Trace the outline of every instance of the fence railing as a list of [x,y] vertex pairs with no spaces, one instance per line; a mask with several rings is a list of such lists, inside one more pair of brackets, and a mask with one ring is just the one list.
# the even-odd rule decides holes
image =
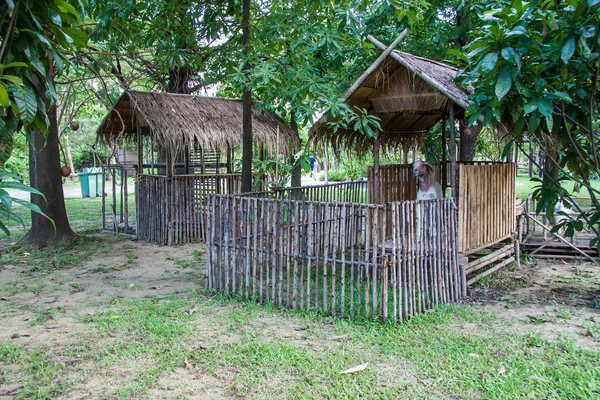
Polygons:
[[[391,207],[353,203],[296,201],[265,198],[214,195],[210,197],[207,242],[207,276],[209,289],[260,301],[267,301],[291,308],[321,311],[332,315],[402,320],[444,303],[456,301],[465,294],[464,277],[458,266],[456,220],[456,209],[451,199],[395,203]],[[393,235],[386,237],[387,209],[391,208]]]
[[368,185],[368,181],[349,181],[345,182],[340,182],[317,185],[310,185],[298,187],[271,187],[270,191],[258,192],[252,195],[254,197],[266,197],[284,200],[295,200],[325,202],[342,202],[367,203],[368,197],[367,191]]

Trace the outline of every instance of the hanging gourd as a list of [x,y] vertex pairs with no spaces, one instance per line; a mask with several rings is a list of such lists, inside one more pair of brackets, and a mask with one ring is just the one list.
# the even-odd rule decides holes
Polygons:
[[62,166],[61,169],[61,173],[62,177],[69,177],[71,173],[71,168],[68,166]]

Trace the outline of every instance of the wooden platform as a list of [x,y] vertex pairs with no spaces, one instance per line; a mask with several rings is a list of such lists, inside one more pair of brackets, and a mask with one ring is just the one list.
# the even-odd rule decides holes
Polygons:
[[567,258],[580,257],[585,258],[585,256],[569,245],[570,244],[576,247],[584,253],[593,258],[598,258],[599,254],[598,249],[592,246],[591,242],[595,236],[593,234],[584,232],[577,232],[573,238],[562,237],[568,244],[555,237],[552,234],[536,231],[524,238],[522,244],[522,249],[523,253],[533,255],[537,257],[548,258]]

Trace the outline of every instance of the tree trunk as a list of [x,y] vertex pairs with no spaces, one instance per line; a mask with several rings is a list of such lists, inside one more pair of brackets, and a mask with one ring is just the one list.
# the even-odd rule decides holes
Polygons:
[[77,175],[75,172],[74,165],[72,160],[72,156],[70,147],[70,143],[68,134],[65,132],[63,135],[64,140],[63,145],[64,143],[64,157],[65,155],[67,165],[71,170],[70,178],[73,179],[77,177]]
[[477,139],[481,132],[482,126],[479,121],[471,127],[469,129],[471,133],[468,135],[464,133],[468,126],[467,120],[460,120],[459,124],[460,136],[459,161],[473,161],[475,157],[475,143]]
[[[31,194],[31,202],[39,206],[44,213],[54,221],[55,226],[45,217],[37,213],[32,212],[32,226],[25,239],[29,243],[41,246],[73,240],[77,236],[72,230],[69,224],[65,205],[60,168],[60,157],[58,135],[59,131],[58,127],[56,105],[49,105],[47,100],[43,94],[49,121],[47,137],[43,137],[40,131],[36,129],[31,133],[29,148],[29,166],[30,185],[44,194],[45,198],[36,194]],[[44,93],[43,89],[37,93]]]
[[[292,168],[291,185],[293,187],[297,187],[301,186],[302,171],[301,166],[301,162],[297,161],[294,165],[293,170]],[[298,128],[297,124],[293,115],[291,115],[290,125],[292,129],[296,134],[298,136],[298,140],[300,140],[298,132]],[[300,149],[294,149],[294,151],[298,151]]]
[[[251,89],[246,85],[244,85],[242,102],[243,108],[243,121],[242,132],[243,140],[242,163],[242,183],[241,188],[242,192],[248,192],[252,191],[252,161],[253,155],[252,150],[253,140],[252,123],[251,106],[252,100]],[[250,0],[243,0],[243,10],[242,23],[244,54],[246,60],[250,52],[250,33],[249,29],[250,9]],[[250,64],[246,61],[244,68],[244,72],[247,79],[249,79]]]
[[542,182],[543,186],[547,185],[552,181],[556,181],[559,176],[559,170],[556,163],[557,156],[557,152],[555,146],[550,144],[546,147],[543,162],[543,175]]

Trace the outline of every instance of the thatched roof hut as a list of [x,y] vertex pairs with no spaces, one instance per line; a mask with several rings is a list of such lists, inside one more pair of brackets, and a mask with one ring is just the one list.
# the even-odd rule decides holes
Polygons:
[[[192,148],[196,143],[206,150],[222,150],[242,143],[242,101],[237,99],[198,96],[181,94],[161,93],[128,90],[123,93],[115,103],[112,110],[106,115],[97,131],[97,136],[100,141],[113,144],[114,140],[136,142],[138,126],[144,136],[151,135],[154,143],[162,148],[170,150],[173,154]],[[297,134],[281,119],[274,115],[253,106],[252,112],[253,134],[254,140],[283,153],[299,145]]]
[[[425,132],[434,126],[448,114],[449,105],[453,103],[455,116],[460,119],[469,103],[468,97],[469,93],[454,82],[458,70],[446,64],[396,50],[385,52],[348,90],[343,97],[347,104],[355,109],[362,108],[381,119],[380,141],[382,148],[400,148],[407,149],[422,146]],[[338,129],[336,133],[326,120],[327,112],[310,129],[309,136],[314,144],[329,143],[337,153],[341,149],[351,149],[364,154],[373,147],[373,139],[351,129]]]

